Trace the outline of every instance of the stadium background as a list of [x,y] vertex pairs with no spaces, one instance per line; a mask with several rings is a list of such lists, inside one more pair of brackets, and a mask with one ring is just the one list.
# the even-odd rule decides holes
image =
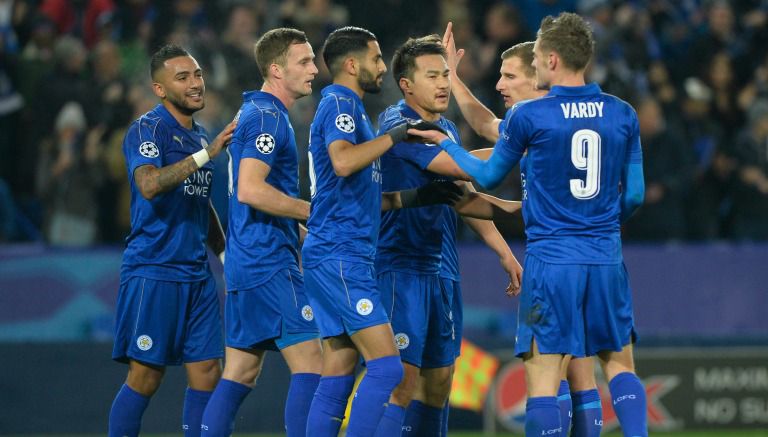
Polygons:
[[[594,26],[598,49],[589,76],[606,90],[632,103],[638,110],[645,157],[646,205],[625,227],[626,261],[633,283],[639,333],[638,368],[649,393],[653,431],[710,429],[711,435],[768,435],[768,389],[768,299],[765,263],[768,247],[768,6],[766,0],[703,1],[517,0],[243,1],[153,0],[0,0],[0,349],[4,370],[0,380],[0,434],[103,433],[112,396],[124,377],[125,368],[108,360],[122,241],[129,226],[127,179],[120,147],[127,123],[156,104],[149,87],[148,56],[159,44],[172,41],[187,47],[205,69],[207,106],[196,118],[214,134],[235,114],[243,90],[259,88],[261,81],[250,53],[254,40],[266,30],[287,24],[306,31],[317,53],[327,33],[344,24],[360,25],[376,32],[386,59],[406,36],[442,32],[447,21],[453,20],[458,46],[468,50],[459,74],[477,95],[499,115],[504,111],[495,89],[500,52],[517,42],[531,40],[542,16],[566,10],[585,14]],[[502,363],[481,412],[454,409],[450,429],[518,431],[521,407],[519,364],[508,355],[515,333],[516,301],[502,297],[504,279],[493,256],[462,229],[460,251],[466,307],[465,336]],[[288,373],[278,357],[271,357],[258,387],[242,409],[237,428],[244,432],[279,432]],[[146,432],[177,433],[176,410],[181,410],[182,372],[171,372],[146,414]],[[304,147],[319,91],[330,80],[321,61],[321,74],[314,83],[315,95],[298,101],[291,112],[299,146]],[[380,95],[365,97],[371,117],[401,97],[389,76]],[[497,223],[517,254],[523,254],[521,223]],[[224,212],[226,161],[218,160],[214,196],[217,208]],[[495,194],[508,199],[519,199],[518,176],[512,174]],[[463,123],[459,123],[465,145],[485,146]],[[455,107],[447,115],[458,123],[462,120]],[[301,149],[302,177],[306,176],[306,154]],[[302,181],[303,196],[308,197],[308,184]]]

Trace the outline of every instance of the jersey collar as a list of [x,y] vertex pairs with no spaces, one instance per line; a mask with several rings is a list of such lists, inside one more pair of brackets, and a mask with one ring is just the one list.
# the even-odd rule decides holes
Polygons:
[[322,96],[324,97],[329,94],[333,93],[342,94],[349,97],[353,98],[356,102],[362,105],[362,101],[356,92],[345,86],[337,84],[332,84],[325,87],[321,92]]
[[583,86],[570,87],[562,86],[553,86],[548,94],[548,95],[571,96],[578,96],[598,94],[602,92],[599,86],[595,83],[591,83]]
[[252,91],[247,91],[243,93],[243,100],[244,102],[256,100],[263,100],[268,101],[275,104],[282,112],[289,112],[281,100],[274,95],[270,93],[258,90]]
[[160,118],[171,126],[176,129],[181,129],[185,131],[198,132],[198,125],[193,118],[192,124],[193,126],[191,130],[186,128],[179,123],[175,118],[167,109],[164,105],[158,104],[153,111],[158,114]]

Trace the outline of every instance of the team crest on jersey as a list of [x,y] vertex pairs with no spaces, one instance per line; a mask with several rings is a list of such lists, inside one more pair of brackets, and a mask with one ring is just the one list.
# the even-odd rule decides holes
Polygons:
[[359,314],[365,316],[370,314],[373,310],[373,303],[368,299],[364,298],[359,300],[356,304],[356,309]]
[[410,340],[408,335],[404,333],[399,333],[394,336],[395,344],[398,350],[402,350],[407,348],[410,344]]
[[153,340],[147,335],[142,335],[138,337],[137,341],[137,345],[140,350],[145,351],[146,351],[152,348],[153,344]]
[[155,158],[159,156],[159,150],[155,143],[147,141],[140,144],[139,149],[140,154],[145,157],[150,158]]
[[351,115],[345,114],[341,114],[336,117],[335,122],[336,127],[343,132],[350,133],[355,131],[355,124],[354,120]]
[[313,310],[312,309],[309,305],[306,305],[302,307],[301,312],[302,317],[307,321],[312,321],[314,318]]
[[266,133],[262,133],[262,134],[258,136],[255,142],[256,148],[263,154],[268,154],[272,153],[275,147],[275,140],[271,135]]

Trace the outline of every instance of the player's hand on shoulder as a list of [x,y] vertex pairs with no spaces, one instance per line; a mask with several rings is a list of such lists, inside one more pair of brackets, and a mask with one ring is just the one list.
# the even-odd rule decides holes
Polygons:
[[422,120],[406,122],[407,128],[407,135],[408,139],[404,141],[438,144],[448,138],[446,131],[441,127],[434,123]]
[[228,146],[232,138],[234,130],[237,125],[238,120],[237,118],[225,126],[225,127],[207,147],[206,149],[211,158],[213,158],[219,154],[224,148]]

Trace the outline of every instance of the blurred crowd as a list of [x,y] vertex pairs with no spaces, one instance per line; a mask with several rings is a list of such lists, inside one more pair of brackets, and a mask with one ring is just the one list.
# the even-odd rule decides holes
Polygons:
[[[321,87],[331,81],[319,55],[323,40],[333,30],[348,23],[368,28],[378,36],[386,60],[406,37],[443,32],[446,22],[453,21],[457,46],[467,50],[458,73],[480,99],[502,118],[503,102],[495,90],[502,51],[519,42],[534,40],[541,18],[569,10],[588,17],[596,33],[596,54],[587,76],[606,91],[630,102],[637,109],[644,152],[646,187],[645,205],[623,228],[627,240],[768,240],[768,0],[624,0],[221,0],[0,0],[0,241],[43,240],[56,245],[83,245],[121,242],[129,230],[129,187],[121,146],[128,123],[158,103],[150,89],[149,56],[164,42],[182,44],[201,64],[206,82],[206,108],[195,117],[214,137],[241,105],[241,92],[262,86],[252,53],[253,43],[265,30],[287,25],[306,31],[316,52],[321,73],[314,83],[315,95],[299,100],[291,112],[305,178],[308,131]],[[371,118],[401,97],[390,75],[381,94],[365,97]],[[222,153],[217,162],[213,200],[222,213],[226,207],[226,155]],[[488,147],[466,126],[454,105],[447,115],[459,124],[465,147]],[[519,176],[511,175],[496,194],[509,199],[520,198]],[[520,222],[499,224],[507,238],[523,238]],[[308,199],[308,187],[301,194]]]

